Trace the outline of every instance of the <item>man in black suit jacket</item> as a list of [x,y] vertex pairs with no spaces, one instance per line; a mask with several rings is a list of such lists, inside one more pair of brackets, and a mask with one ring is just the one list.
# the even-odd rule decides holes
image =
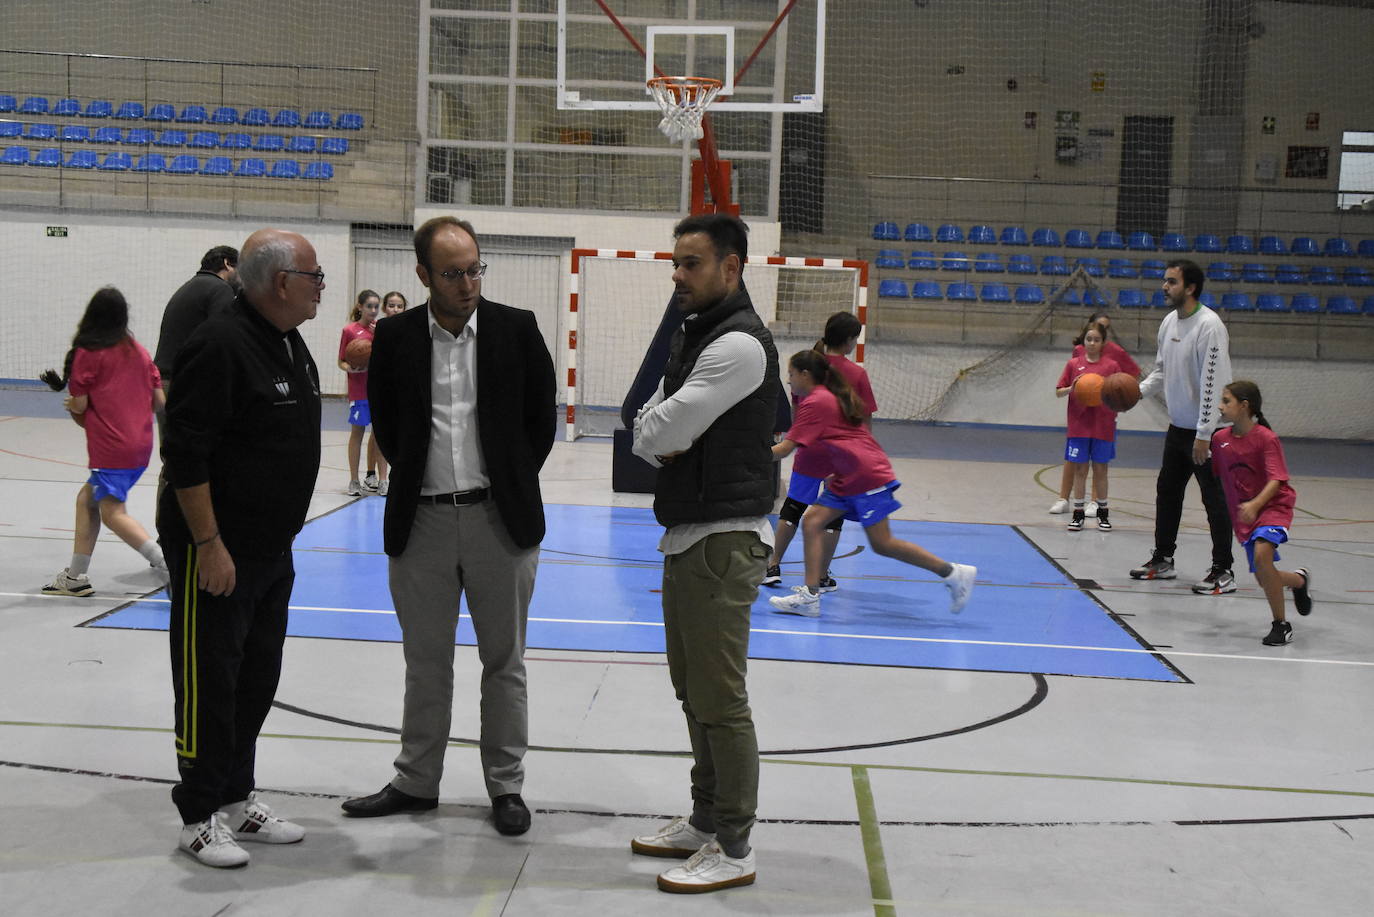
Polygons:
[[482,298],[483,265],[476,233],[468,222],[444,216],[427,222],[416,231],[417,275],[431,293],[426,308],[409,310],[378,324],[369,367],[368,395],[376,439],[392,470],[384,520],[384,548],[389,557],[390,588],[403,635],[406,675],[401,752],[395,761],[396,777],[377,794],[344,802],[345,813],[361,818],[436,807],[451,717],[454,645],[460,598],[466,593],[482,664],[480,753],[496,826],[502,834],[521,834],[529,828],[530,814],[520,795],[527,738],[527,697],[523,657],[527,614],[545,525],[538,474],[551,449],[557,424],[554,367],[533,314]]

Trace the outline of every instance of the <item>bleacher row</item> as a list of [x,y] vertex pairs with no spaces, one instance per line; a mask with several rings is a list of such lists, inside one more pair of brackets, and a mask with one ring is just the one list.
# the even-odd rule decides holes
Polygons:
[[272,133],[253,135],[242,132],[227,132],[223,134],[211,131],[189,132],[177,129],[155,130],[148,128],[98,127],[93,131],[85,125],[59,125],[44,123],[0,120],[0,140],[57,141],[62,143],[143,146],[171,148],[250,150],[264,152],[322,153],[332,155],[346,155],[349,150],[349,140],[343,137],[321,137],[305,134],[289,136]]
[[207,157],[203,163],[196,155],[184,154],[174,155],[169,162],[163,154],[153,153],[144,154],[135,161],[129,153],[119,151],[106,153],[103,159],[93,150],[75,150],[64,160],[62,150],[55,148],[42,149],[33,154],[25,147],[13,146],[0,153],[0,165],[12,165],[115,172],[158,173],[214,176],[264,177],[326,181],[334,178],[333,164],[322,161],[309,162],[304,165],[293,159],[274,160],[270,165],[263,158],[249,157],[236,160],[222,156]]
[[304,128],[314,130],[362,130],[364,123],[363,115],[353,112],[342,112],[336,117],[326,110],[309,111],[304,117],[295,109],[279,109],[274,117],[264,108],[249,108],[241,114],[234,106],[218,106],[211,111],[207,106],[193,103],[185,105],[179,114],[172,103],[158,103],[147,107],[142,101],[125,101],[116,109],[110,100],[90,100],[83,109],[79,99],[63,98],[50,108],[48,98],[40,96],[29,96],[20,104],[14,95],[0,93],[0,114],[49,115],[55,118],[72,117],[156,122],[173,122],[191,124],[241,125],[259,127],[270,126],[285,129]]

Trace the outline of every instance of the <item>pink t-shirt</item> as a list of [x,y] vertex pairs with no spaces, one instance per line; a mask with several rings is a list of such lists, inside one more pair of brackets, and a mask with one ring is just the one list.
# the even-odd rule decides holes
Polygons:
[[[1121,371],[1136,377],[1140,376],[1140,367],[1120,345],[1113,341],[1104,342],[1102,353],[1103,357],[1112,359],[1119,366]],[[1072,355],[1077,358],[1085,353],[1083,345],[1075,345]]]
[[[825,354],[826,358],[832,368],[842,375],[858,395],[867,413],[871,416],[876,410],[876,403],[866,371],[859,365],[838,354]],[[793,472],[821,479],[830,473],[830,462],[822,452],[801,448],[794,454]],[[794,397],[794,411],[797,404]]]
[[[1297,495],[1289,483],[1289,476],[1281,443],[1276,434],[1268,428],[1257,424],[1242,437],[1229,428],[1223,428],[1214,433],[1211,441],[1212,465],[1223,485],[1235,534],[1241,543],[1247,541],[1255,528],[1268,525],[1290,527]],[[1279,492],[1266,503],[1253,523],[1242,522],[1238,509],[1239,504],[1255,497],[1272,480],[1282,481]]]
[[[371,342],[374,338],[375,325],[364,325],[360,322],[352,322],[343,328],[339,348],[338,360],[347,363],[345,352],[349,343],[355,339],[364,338]],[[347,396],[350,401],[367,401],[367,384],[368,376],[367,372],[347,372]]]
[[161,386],[160,374],[146,350],[131,336],[115,346],[98,350],[76,349],[67,388],[72,396],[88,396],[88,407],[84,415],[89,467],[93,469],[141,469],[146,467],[151,455],[153,439],[153,391]]
[[836,496],[854,496],[885,485],[896,479],[889,460],[866,426],[851,424],[843,416],[836,396],[823,386],[817,386],[797,404],[792,427],[785,436],[812,454],[811,458],[823,466],[817,477],[834,476],[827,484],[827,488]]
[[[1116,413],[1102,405],[1089,407],[1080,403],[1072,392],[1067,397],[1067,437],[1089,437],[1105,441],[1114,441],[1116,429]],[[1073,380],[1086,373],[1095,373],[1104,377],[1120,371],[1118,364],[1104,355],[1098,362],[1090,362],[1085,355],[1076,355],[1068,361],[1055,388],[1063,388],[1069,385]]]

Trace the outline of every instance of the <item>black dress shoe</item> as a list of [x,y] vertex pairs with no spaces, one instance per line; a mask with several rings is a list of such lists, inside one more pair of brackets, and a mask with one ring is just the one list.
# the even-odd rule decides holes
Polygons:
[[431,810],[437,807],[438,799],[412,796],[396,789],[388,783],[380,792],[369,796],[350,799],[343,802],[341,807],[346,814],[353,817],[376,817],[390,815],[398,812]]
[[531,825],[531,814],[519,794],[503,794],[492,799],[493,820],[497,829],[501,834],[514,836],[525,833]]

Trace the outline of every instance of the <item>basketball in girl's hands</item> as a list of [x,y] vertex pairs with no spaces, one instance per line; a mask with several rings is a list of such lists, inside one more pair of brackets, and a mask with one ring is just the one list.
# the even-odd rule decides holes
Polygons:
[[357,370],[366,369],[369,363],[372,346],[372,342],[365,338],[357,338],[347,344],[345,350],[345,361]]
[[1114,412],[1121,412],[1129,410],[1140,401],[1140,392],[1139,385],[1135,377],[1123,372],[1118,372],[1107,377],[1101,388],[1101,397],[1102,403]]
[[1094,407],[1102,404],[1102,395],[1104,384],[1104,377],[1095,373],[1085,373],[1079,376],[1072,392],[1073,397],[1081,404],[1087,407]]

